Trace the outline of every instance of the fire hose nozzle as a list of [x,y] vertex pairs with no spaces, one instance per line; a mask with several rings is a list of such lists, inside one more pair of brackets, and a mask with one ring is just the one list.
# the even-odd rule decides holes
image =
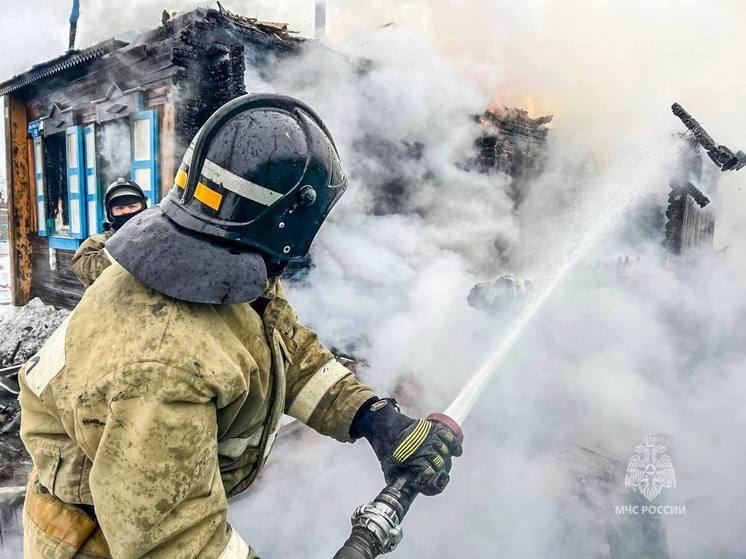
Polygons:
[[[373,501],[356,509],[352,516],[352,533],[341,549],[334,555],[333,559],[372,559],[394,550],[403,538],[402,520],[418,493],[410,487],[410,478],[400,477],[385,487]],[[459,441],[463,443],[463,432],[455,420],[443,413],[434,413],[425,418],[429,421],[440,423],[454,432]]]
[[463,431],[458,423],[454,419],[449,416],[442,413],[431,413],[426,419],[443,425],[452,431],[456,436],[459,442],[463,444],[464,436]]

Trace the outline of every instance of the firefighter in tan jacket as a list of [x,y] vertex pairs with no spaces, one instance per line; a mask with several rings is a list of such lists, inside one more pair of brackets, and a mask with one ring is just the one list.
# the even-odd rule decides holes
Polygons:
[[34,461],[24,509],[24,557],[29,558],[160,558],[249,559],[257,556],[226,520],[227,499],[251,486],[270,451],[283,412],[324,434],[347,443],[364,436],[375,451],[387,479],[406,473],[421,493],[437,494],[446,486],[452,456],[461,454],[460,443],[446,426],[401,415],[393,401],[380,399],[322,347],[315,333],[299,323],[277,278],[288,259],[304,255],[325,217],[347,187],[327,128],[309,107],[294,99],[275,95],[248,95],[228,103],[207,121],[186,154],[174,188],[161,206],[140,213],[106,243],[112,263],[86,292],[79,305],[21,372],[22,438]]
[[147,199],[139,184],[120,178],[107,188],[104,199],[104,204],[106,215],[106,230],[102,233],[93,235],[84,241],[75,253],[71,263],[73,272],[84,285],[85,287],[89,287],[111,263],[104,250],[105,242],[129,220],[147,208]]

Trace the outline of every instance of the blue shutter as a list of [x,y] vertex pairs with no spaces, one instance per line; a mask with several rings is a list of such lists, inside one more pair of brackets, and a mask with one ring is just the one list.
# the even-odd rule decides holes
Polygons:
[[37,219],[37,232],[39,236],[49,236],[49,231],[47,225],[46,206],[44,176],[44,162],[42,141],[41,137],[34,137],[33,140],[35,183],[35,192]]
[[158,154],[159,150],[158,119],[157,110],[147,110],[135,113],[131,117],[131,151],[132,155],[131,172],[131,179],[140,185],[147,197],[151,207],[160,201],[159,183]]
[[68,205],[71,236],[76,239],[85,239],[87,226],[86,220],[85,193],[86,183],[85,185],[86,173],[84,160],[83,139],[82,127],[74,126],[66,129],[66,150]]
[[103,206],[100,202],[99,187],[99,181],[97,172],[96,141],[96,134],[95,125],[91,124],[83,129],[84,139],[86,188],[86,200],[87,228],[89,236],[103,231]]

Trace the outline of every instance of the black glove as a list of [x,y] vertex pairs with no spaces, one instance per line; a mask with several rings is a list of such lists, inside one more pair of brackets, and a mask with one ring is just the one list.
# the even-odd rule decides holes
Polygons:
[[415,490],[424,495],[436,495],[443,491],[448,482],[452,456],[459,457],[462,453],[461,444],[453,431],[441,424],[432,421],[412,419],[400,412],[395,400],[374,398],[365,403],[357,413],[351,426],[350,433],[353,438],[366,437],[379,459],[387,484],[401,476],[407,476]]

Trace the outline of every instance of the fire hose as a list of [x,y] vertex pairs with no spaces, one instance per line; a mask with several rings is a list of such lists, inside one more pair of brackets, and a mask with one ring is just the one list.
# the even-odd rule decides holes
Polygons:
[[[418,493],[411,488],[408,478],[403,477],[386,486],[373,501],[356,509],[352,516],[352,528],[351,535],[340,550],[334,555],[333,559],[371,559],[394,550],[403,537],[401,523]],[[477,370],[443,414],[438,413],[428,416],[428,420],[441,423],[452,430],[462,443],[463,433],[459,425],[466,418],[501,363],[540,307],[556,288],[575,263],[583,251],[579,250],[559,270],[557,274],[545,289],[529,302],[511,326],[510,330],[500,340],[481,367]]]

